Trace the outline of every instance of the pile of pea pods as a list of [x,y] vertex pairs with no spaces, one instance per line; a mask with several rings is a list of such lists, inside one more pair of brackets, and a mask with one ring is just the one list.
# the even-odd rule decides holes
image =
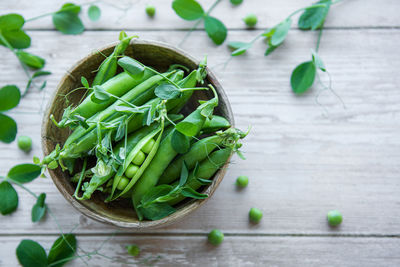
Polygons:
[[[62,146],[57,145],[55,149],[43,159],[42,164],[50,168],[60,168],[70,174],[71,180],[76,186],[74,197],[80,200],[89,200],[94,193],[106,194],[105,203],[124,198],[131,199],[132,206],[140,220],[159,220],[177,211],[176,207],[187,199],[204,199],[209,195],[201,193],[201,189],[210,184],[215,173],[224,166],[232,153],[237,152],[241,156],[239,149],[242,145],[240,142],[247,134],[231,126],[226,118],[213,114],[219,103],[218,94],[212,85],[206,83],[206,59],[201,62],[197,69],[190,71],[185,67],[177,64],[171,65],[167,71],[162,73],[124,54],[132,38],[121,32],[120,41],[111,55],[102,62],[91,85],[84,76],[81,80],[83,87],[75,89],[87,90],[85,96],[77,106],[72,105],[66,108],[61,119],[57,121],[54,116],[50,116],[56,126],[62,128],[68,127],[73,131]],[[194,92],[199,90],[210,90],[214,96],[210,99],[200,100],[198,104],[188,105]],[[123,71],[118,73],[118,65]]]

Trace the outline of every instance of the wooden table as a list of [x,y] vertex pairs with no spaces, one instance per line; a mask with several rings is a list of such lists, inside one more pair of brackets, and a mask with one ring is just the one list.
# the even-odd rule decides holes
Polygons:
[[[36,193],[46,192],[49,205],[54,212],[62,231],[69,232],[73,227],[80,247],[88,251],[96,249],[101,242],[113,236],[104,246],[101,252],[118,260],[136,260],[126,254],[124,247],[135,242],[143,250],[138,262],[148,258],[159,258],[155,265],[268,266],[400,266],[400,124],[400,52],[400,2],[396,0],[347,0],[331,8],[321,42],[320,54],[332,76],[334,90],[344,103],[345,107],[331,91],[325,91],[317,98],[322,89],[318,85],[305,95],[298,97],[291,92],[289,81],[291,71],[297,64],[310,58],[310,49],[315,47],[318,32],[303,32],[294,27],[283,45],[267,58],[263,56],[266,45],[260,40],[246,55],[234,58],[225,69],[221,66],[229,57],[229,51],[225,44],[216,48],[201,30],[195,31],[181,47],[199,59],[208,54],[209,64],[216,72],[231,102],[238,128],[246,129],[249,124],[253,127],[243,147],[247,160],[243,161],[235,156],[223,183],[209,202],[182,222],[163,229],[137,233],[104,225],[87,218],[72,208],[57,190],[50,179],[38,179],[27,186]],[[100,2],[103,15],[100,21],[91,23],[83,13],[86,32],[76,36],[67,36],[55,31],[49,17],[25,24],[32,39],[32,47],[28,50],[47,59],[46,69],[54,73],[47,78],[47,86],[44,92],[33,89],[10,114],[18,122],[19,134],[33,136],[33,150],[29,155],[19,151],[16,144],[0,144],[0,167],[2,176],[16,163],[31,162],[33,155],[41,155],[40,132],[43,108],[61,77],[70,66],[94,49],[115,41],[121,28],[127,30],[129,34],[137,34],[143,39],[153,39],[177,45],[193,23],[181,20],[170,8],[170,1],[125,1]],[[239,7],[234,7],[226,0],[217,6],[212,14],[224,21],[229,29],[228,40],[248,40],[265,29],[279,22],[296,9],[311,4],[310,0],[263,1],[247,0]],[[18,189],[20,203],[17,212],[0,218],[0,266],[16,266],[15,249],[22,238],[34,239],[48,249],[59,234],[59,228],[50,216],[40,223],[31,223],[30,213],[34,200],[29,194]],[[0,2],[1,13],[18,12],[28,18],[58,9],[63,1],[46,0],[36,1],[18,0]],[[14,55],[0,46],[1,57],[0,72],[0,85],[15,84],[24,89],[26,79]],[[225,234],[225,242],[216,248],[207,244],[206,235],[212,228],[220,228]],[[333,229],[327,226],[326,215],[331,208],[343,212],[344,222],[339,228]],[[251,11],[258,15],[259,23],[256,30],[246,30],[241,18]],[[248,222],[248,210],[254,206],[263,210],[264,218],[258,226]],[[250,184],[245,190],[237,191],[234,184],[236,177],[242,174],[250,176]],[[156,2],[157,12],[155,19],[148,19],[144,12],[145,3]],[[95,257],[89,261],[89,266],[112,266],[105,258]],[[84,266],[82,261],[76,260],[68,266]],[[202,0],[202,4],[207,9],[213,0]]]

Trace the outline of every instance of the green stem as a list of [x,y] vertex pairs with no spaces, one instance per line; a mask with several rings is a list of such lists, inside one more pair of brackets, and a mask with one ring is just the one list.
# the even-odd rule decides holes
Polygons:
[[87,162],[87,158],[85,157],[83,164],[82,171],[79,179],[78,184],[75,191],[73,196],[77,199],[80,200],[84,199],[82,197],[81,199],[78,195],[80,187],[81,189],[81,184],[85,175],[86,168]]
[[206,13],[204,13],[202,18],[198,19],[196,23],[193,26],[185,35],[181,42],[178,45],[179,48],[187,39],[190,35],[198,26],[203,20],[205,17],[209,15],[212,11],[221,1],[222,0],[216,0],[208,10]]
[[194,88],[188,88],[180,89],[180,92],[191,91],[203,90],[207,90],[210,88],[206,87],[196,87]]
[[12,182],[14,184],[18,186],[26,191],[30,194],[35,198],[38,199],[38,195],[37,195],[29,189],[19,182],[12,179],[8,177],[5,179],[8,180]]
[[145,66],[145,68],[157,74],[158,75],[159,75],[169,82],[169,83],[173,84],[176,88],[181,89],[181,87],[173,81],[167,77],[163,74],[151,68]]

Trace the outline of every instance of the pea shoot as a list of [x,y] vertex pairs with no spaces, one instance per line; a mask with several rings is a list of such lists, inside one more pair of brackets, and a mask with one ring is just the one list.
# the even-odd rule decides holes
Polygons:
[[328,212],[327,217],[328,222],[330,226],[335,227],[341,224],[343,219],[342,216],[342,214],[337,210],[332,210]]
[[26,136],[19,136],[17,139],[17,143],[19,148],[24,151],[27,152],[29,152],[32,148],[32,139],[30,137]]
[[236,185],[241,188],[247,187],[247,186],[249,182],[249,178],[246,176],[242,175],[238,177],[236,181]]
[[208,235],[208,241],[213,245],[217,246],[221,244],[222,243],[224,239],[224,235],[221,231],[217,229],[213,229]]
[[249,218],[251,222],[255,223],[259,223],[261,220],[263,216],[263,214],[261,210],[257,208],[254,208],[254,207],[250,209],[249,214]]

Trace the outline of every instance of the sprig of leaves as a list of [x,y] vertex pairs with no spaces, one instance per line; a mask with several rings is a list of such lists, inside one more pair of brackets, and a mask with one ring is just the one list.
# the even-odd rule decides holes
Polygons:
[[21,241],[16,249],[16,253],[19,263],[24,267],[29,267],[34,266],[39,267],[44,266],[42,267],[51,266],[60,267],[73,259],[76,252],[77,247],[77,243],[75,235],[71,234],[67,234],[65,235],[61,235],[53,244],[47,256],[45,249],[37,242],[32,240],[26,239]]
[[23,189],[29,192],[33,196],[37,199],[35,204],[32,209],[31,216],[33,222],[37,222],[41,220],[44,216],[46,212],[47,208],[45,202],[46,194],[42,193],[38,196],[25,187],[23,184],[28,183],[34,180],[42,174],[43,168],[36,164],[20,164],[11,168],[8,173],[6,177],[2,177],[3,181],[0,185],[0,213],[3,215],[7,215],[13,213],[17,209],[18,205],[18,195],[16,191],[13,186],[13,184],[18,186]]
[[221,0],[217,0],[210,8],[206,13],[202,6],[195,0],[174,0],[172,3],[172,7],[178,16],[185,20],[192,21],[197,21],[191,30],[189,31],[180,44],[184,42],[192,31],[203,21],[204,23],[205,30],[210,39],[217,45],[221,45],[225,40],[227,36],[227,29],[225,25],[221,21],[214,17],[210,16],[211,12]]
[[[25,96],[30,88],[34,80],[39,77],[51,74],[49,71],[40,71],[45,65],[45,59],[39,56],[23,50],[30,47],[31,43],[31,38],[23,29],[24,23],[31,21],[47,16],[52,15],[53,23],[56,29],[65,34],[79,34],[84,31],[84,27],[79,15],[81,10],[81,6],[70,3],[65,3],[59,10],[26,20],[22,15],[13,13],[0,16],[0,44],[6,47],[15,54],[28,78],[28,81],[22,96]],[[91,5],[88,10],[88,15],[91,20],[95,21],[99,19],[101,15],[101,11],[97,5]],[[47,85],[45,80],[39,88],[40,91]],[[30,71],[35,71],[31,76]],[[5,121],[4,117],[1,118]]]
[[319,44],[324,23],[331,6],[336,3],[331,0],[320,0],[320,1],[307,7],[302,8],[297,10],[291,14],[284,20],[273,27],[258,35],[251,42],[239,42],[237,41],[229,42],[228,45],[232,50],[231,56],[238,56],[244,54],[247,50],[251,48],[255,41],[262,37],[266,39],[268,46],[265,52],[265,57],[270,54],[281,45],[282,45],[288,34],[292,23],[292,17],[299,12],[303,12],[298,20],[298,27],[303,30],[321,30],[317,43],[316,52],[313,52],[311,61],[307,61],[300,64],[293,70],[290,81],[293,92],[297,94],[301,94],[307,91],[313,84],[317,70],[326,71],[321,59],[317,55]]

